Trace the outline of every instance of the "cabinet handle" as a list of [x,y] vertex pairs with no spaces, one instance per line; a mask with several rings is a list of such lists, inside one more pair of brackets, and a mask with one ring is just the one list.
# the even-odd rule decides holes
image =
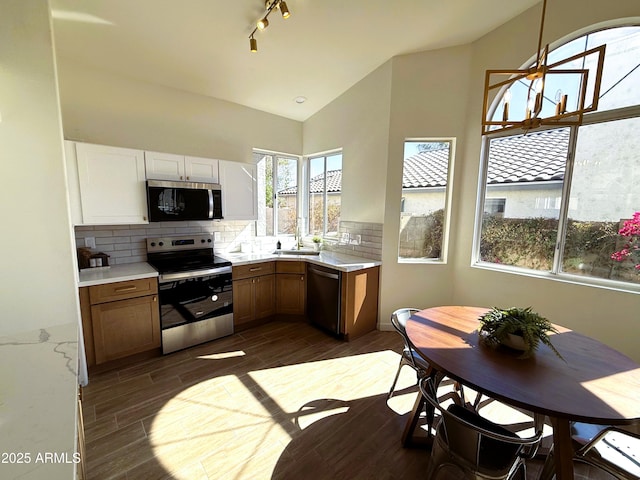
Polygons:
[[138,288],[135,286],[131,286],[127,287],[120,287],[115,289],[115,292],[120,293],[137,290],[136,289]]
[[147,221],[147,217],[145,216],[142,217],[143,221]]
[[153,301],[156,302],[157,302],[157,296],[153,296]]
[[250,268],[249,271],[252,272],[258,271],[263,269],[261,268],[263,267],[253,267],[255,268]]
[[304,281],[304,276],[301,276],[300,279],[302,281]]
[[179,176],[179,179],[182,180],[183,180],[183,176]]
[[187,175],[186,180],[190,180],[190,177],[188,176]]

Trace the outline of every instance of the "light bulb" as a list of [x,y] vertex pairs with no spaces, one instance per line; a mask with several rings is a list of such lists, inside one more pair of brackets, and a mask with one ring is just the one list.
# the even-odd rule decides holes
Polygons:
[[263,18],[256,23],[257,27],[259,30],[263,30],[268,27],[269,23],[268,19],[265,17]]

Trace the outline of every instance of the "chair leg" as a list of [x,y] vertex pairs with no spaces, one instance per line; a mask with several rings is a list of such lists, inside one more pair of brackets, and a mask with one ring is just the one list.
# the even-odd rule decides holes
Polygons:
[[403,365],[403,359],[401,359],[399,364],[398,369],[388,395],[387,400],[391,398],[394,392],[395,387],[402,367]]

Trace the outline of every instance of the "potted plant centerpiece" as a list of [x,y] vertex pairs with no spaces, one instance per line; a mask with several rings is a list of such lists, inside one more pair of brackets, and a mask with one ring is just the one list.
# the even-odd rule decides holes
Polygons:
[[538,347],[541,342],[548,346],[558,357],[564,360],[562,356],[552,344],[549,338],[548,333],[557,331],[550,321],[533,311],[531,307],[524,308],[514,307],[503,309],[494,307],[479,318],[481,325],[479,332],[483,342],[492,346],[504,345],[523,352],[520,358],[529,358]]

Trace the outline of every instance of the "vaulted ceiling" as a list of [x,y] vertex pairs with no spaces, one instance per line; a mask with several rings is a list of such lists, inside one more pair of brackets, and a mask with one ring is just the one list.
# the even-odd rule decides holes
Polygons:
[[[257,20],[266,13],[264,0],[51,0],[57,56],[77,63],[134,79],[225,100],[296,120],[305,120],[393,56],[468,43],[480,37],[539,2],[534,0],[286,0],[292,16],[285,21],[276,10],[269,16],[270,27],[254,35],[258,42],[258,53],[250,53],[248,38]],[[308,99],[300,105],[294,101],[299,95]]]

